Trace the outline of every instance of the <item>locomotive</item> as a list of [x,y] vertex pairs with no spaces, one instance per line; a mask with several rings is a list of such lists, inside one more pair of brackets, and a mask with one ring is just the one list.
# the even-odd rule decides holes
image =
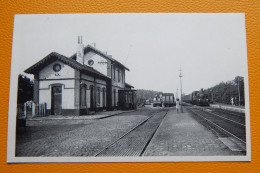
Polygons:
[[199,91],[195,91],[188,95],[183,96],[182,99],[184,102],[199,106],[209,106],[209,100],[207,96],[203,91],[203,90]]

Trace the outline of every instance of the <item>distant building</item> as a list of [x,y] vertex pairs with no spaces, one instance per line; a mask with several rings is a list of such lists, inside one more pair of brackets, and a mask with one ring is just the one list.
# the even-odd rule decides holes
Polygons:
[[53,52],[29,68],[25,70],[25,72],[34,75],[34,103],[47,103],[47,115],[81,115],[88,114],[93,111],[118,109],[119,103],[119,98],[118,96],[119,90],[130,90],[134,87],[125,82],[125,70],[130,70],[119,62],[111,57],[112,56],[102,52],[94,47],[89,45],[86,48],[82,43],[82,37],[78,37],[78,49],[76,53],[70,57],[66,57],[60,54]]

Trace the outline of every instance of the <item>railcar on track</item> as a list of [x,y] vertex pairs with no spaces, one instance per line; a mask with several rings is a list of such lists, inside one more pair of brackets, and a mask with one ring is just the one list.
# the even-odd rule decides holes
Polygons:
[[153,100],[153,105],[152,103],[153,107],[157,107],[158,106],[162,107],[162,102],[161,95],[158,95],[157,97],[157,94]]
[[162,102],[164,107],[172,107],[176,105],[175,101],[174,100],[174,94],[172,93],[163,93],[162,96]]
[[199,106],[209,106],[209,100],[206,94],[202,91],[195,91],[191,93],[191,94],[183,96],[182,99],[184,102]]
[[137,108],[136,97],[136,90],[120,90],[118,91],[119,97],[119,109],[124,110],[130,110],[135,109]]

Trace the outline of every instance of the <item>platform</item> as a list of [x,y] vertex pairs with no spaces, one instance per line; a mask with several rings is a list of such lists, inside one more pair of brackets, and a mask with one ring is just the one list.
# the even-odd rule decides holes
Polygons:
[[210,104],[210,107],[217,108],[225,110],[227,110],[241,113],[245,113],[245,107],[241,106],[226,105],[222,104]]
[[144,156],[208,156],[241,155],[241,153],[233,151],[208,129],[206,128],[193,118],[193,115],[185,110],[184,109],[184,113],[178,113],[172,108],[168,113],[158,129],[156,133],[146,149]]
[[50,122],[53,124],[58,124],[62,121],[63,122],[69,120],[74,120],[75,123],[86,120],[93,120],[106,118],[124,113],[137,111],[135,110],[131,110],[125,111],[121,110],[118,110],[114,111],[108,111],[96,112],[95,114],[82,116],[73,116],[75,115],[67,116],[58,115],[54,116],[55,115],[44,117],[37,117],[26,119],[26,125],[29,126],[38,126],[44,124],[50,124]]

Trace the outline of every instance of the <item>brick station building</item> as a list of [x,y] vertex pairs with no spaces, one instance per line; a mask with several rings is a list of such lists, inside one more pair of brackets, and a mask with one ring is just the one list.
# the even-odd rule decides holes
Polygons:
[[[76,53],[70,57],[64,56],[55,52],[51,53],[41,60],[29,68],[25,70],[25,72],[34,75],[34,97],[33,99],[34,103],[47,103],[46,115],[86,115],[93,111],[109,110],[118,109],[119,101],[118,94],[120,90],[125,91],[130,90],[134,87],[125,82],[125,70],[130,70],[119,62],[111,57],[112,56],[102,52],[94,47],[89,45],[84,47],[82,43],[82,37],[78,37],[78,49]],[[133,98],[133,94],[129,97]]]

